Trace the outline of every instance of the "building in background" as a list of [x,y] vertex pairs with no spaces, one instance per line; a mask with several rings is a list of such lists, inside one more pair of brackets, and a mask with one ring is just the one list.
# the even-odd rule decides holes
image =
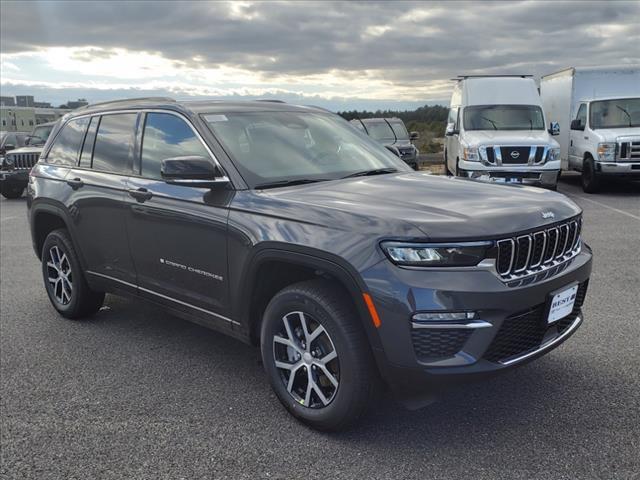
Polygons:
[[34,107],[39,108],[52,108],[51,103],[47,102],[36,102],[38,101],[34,102]]
[[20,107],[34,107],[34,96],[26,95],[18,95],[20,96],[16,96],[16,105]]
[[14,97],[4,96],[0,96],[0,106],[15,106],[15,99]]
[[35,109],[26,107],[6,107],[2,106],[0,109],[0,130],[7,131],[30,132],[36,123]]

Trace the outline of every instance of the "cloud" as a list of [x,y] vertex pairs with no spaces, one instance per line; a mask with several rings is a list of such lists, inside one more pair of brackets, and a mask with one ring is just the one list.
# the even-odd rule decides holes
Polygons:
[[450,84],[446,80],[461,73],[525,73],[540,75],[568,66],[623,63],[640,63],[640,2],[372,2],[75,2],[2,2],[0,37],[4,61],[21,68],[22,77],[11,75],[17,83],[39,69],[35,62],[25,72],[26,52],[36,52],[40,67],[46,63],[50,78],[72,81],[98,75],[105,82],[147,85],[151,81],[187,86],[194,91],[215,88],[234,92],[241,88],[290,91],[297,94],[422,101],[447,99]]

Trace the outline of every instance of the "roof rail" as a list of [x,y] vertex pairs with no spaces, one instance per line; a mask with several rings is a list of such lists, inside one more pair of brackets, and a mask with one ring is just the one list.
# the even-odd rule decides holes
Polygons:
[[82,109],[86,109],[97,106],[111,104],[123,103],[139,101],[154,101],[161,102],[159,101],[166,102],[176,102],[176,100],[172,98],[168,97],[139,97],[135,98],[131,98],[116,100],[105,101],[96,103],[93,103],[86,106],[82,107]]
[[286,103],[285,101],[276,99],[259,99],[255,101],[263,102],[278,103]]
[[492,78],[501,77],[524,78],[532,78],[534,75],[524,74],[500,74],[492,75],[489,74],[485,75],[459,75],[455,78],[449,79],[455,81],[459,81],[464,79],[473,78]]

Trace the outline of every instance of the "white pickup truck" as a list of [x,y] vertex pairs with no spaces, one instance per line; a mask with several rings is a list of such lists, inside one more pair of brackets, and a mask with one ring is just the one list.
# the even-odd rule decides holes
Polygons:
[[581,68],[573,67],[542,77],[540,85],[544,109],[547,116],[551,121],[558,122],[562,133],[559,137],[562,170],[573,170],[581,172],[582,185],[585,192],[594,193],[598,191],[604,178],[613,176],[634,180],[640,179],[640,66],[619,66],[615,67],[595,67]]
[[462,76],[457,78],[452,95],[446,132],[445,161],[447,172],[451,175],[503,183],[529,184],[555,189],[560,170],[559,145],[551,136],[559,133],[557,125],[547,127],[540,96],[533,78],[525,75],[505,75],[501,76]]

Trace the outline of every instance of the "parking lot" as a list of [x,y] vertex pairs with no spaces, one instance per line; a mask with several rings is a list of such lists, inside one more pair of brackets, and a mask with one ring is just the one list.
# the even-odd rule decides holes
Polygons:
[[640,184],[611,183],[599,195],[584,195],[576,175],[567,175],[558,186],[584,209],[584,239],[595,251],[594,269],[585,306],[586,322],[569,341],[542,359],[492,380],[451,391],[437,403],[420,411],[408,411],[384,396],[360,426],[343,434],[322,434],[304,427],[284,411],[269,387],[255,349],[141,303],[109,296],[103,309],[91,321],[75,322],[59,318],[47,298],[28,230],[25,199],[0,201],[1,252],[0,263],[1,291],[0,356],[2,404],[2,475],[6,478],[150,478],[355,478],[422,478],[525,479],[640,478],[640,256]]

